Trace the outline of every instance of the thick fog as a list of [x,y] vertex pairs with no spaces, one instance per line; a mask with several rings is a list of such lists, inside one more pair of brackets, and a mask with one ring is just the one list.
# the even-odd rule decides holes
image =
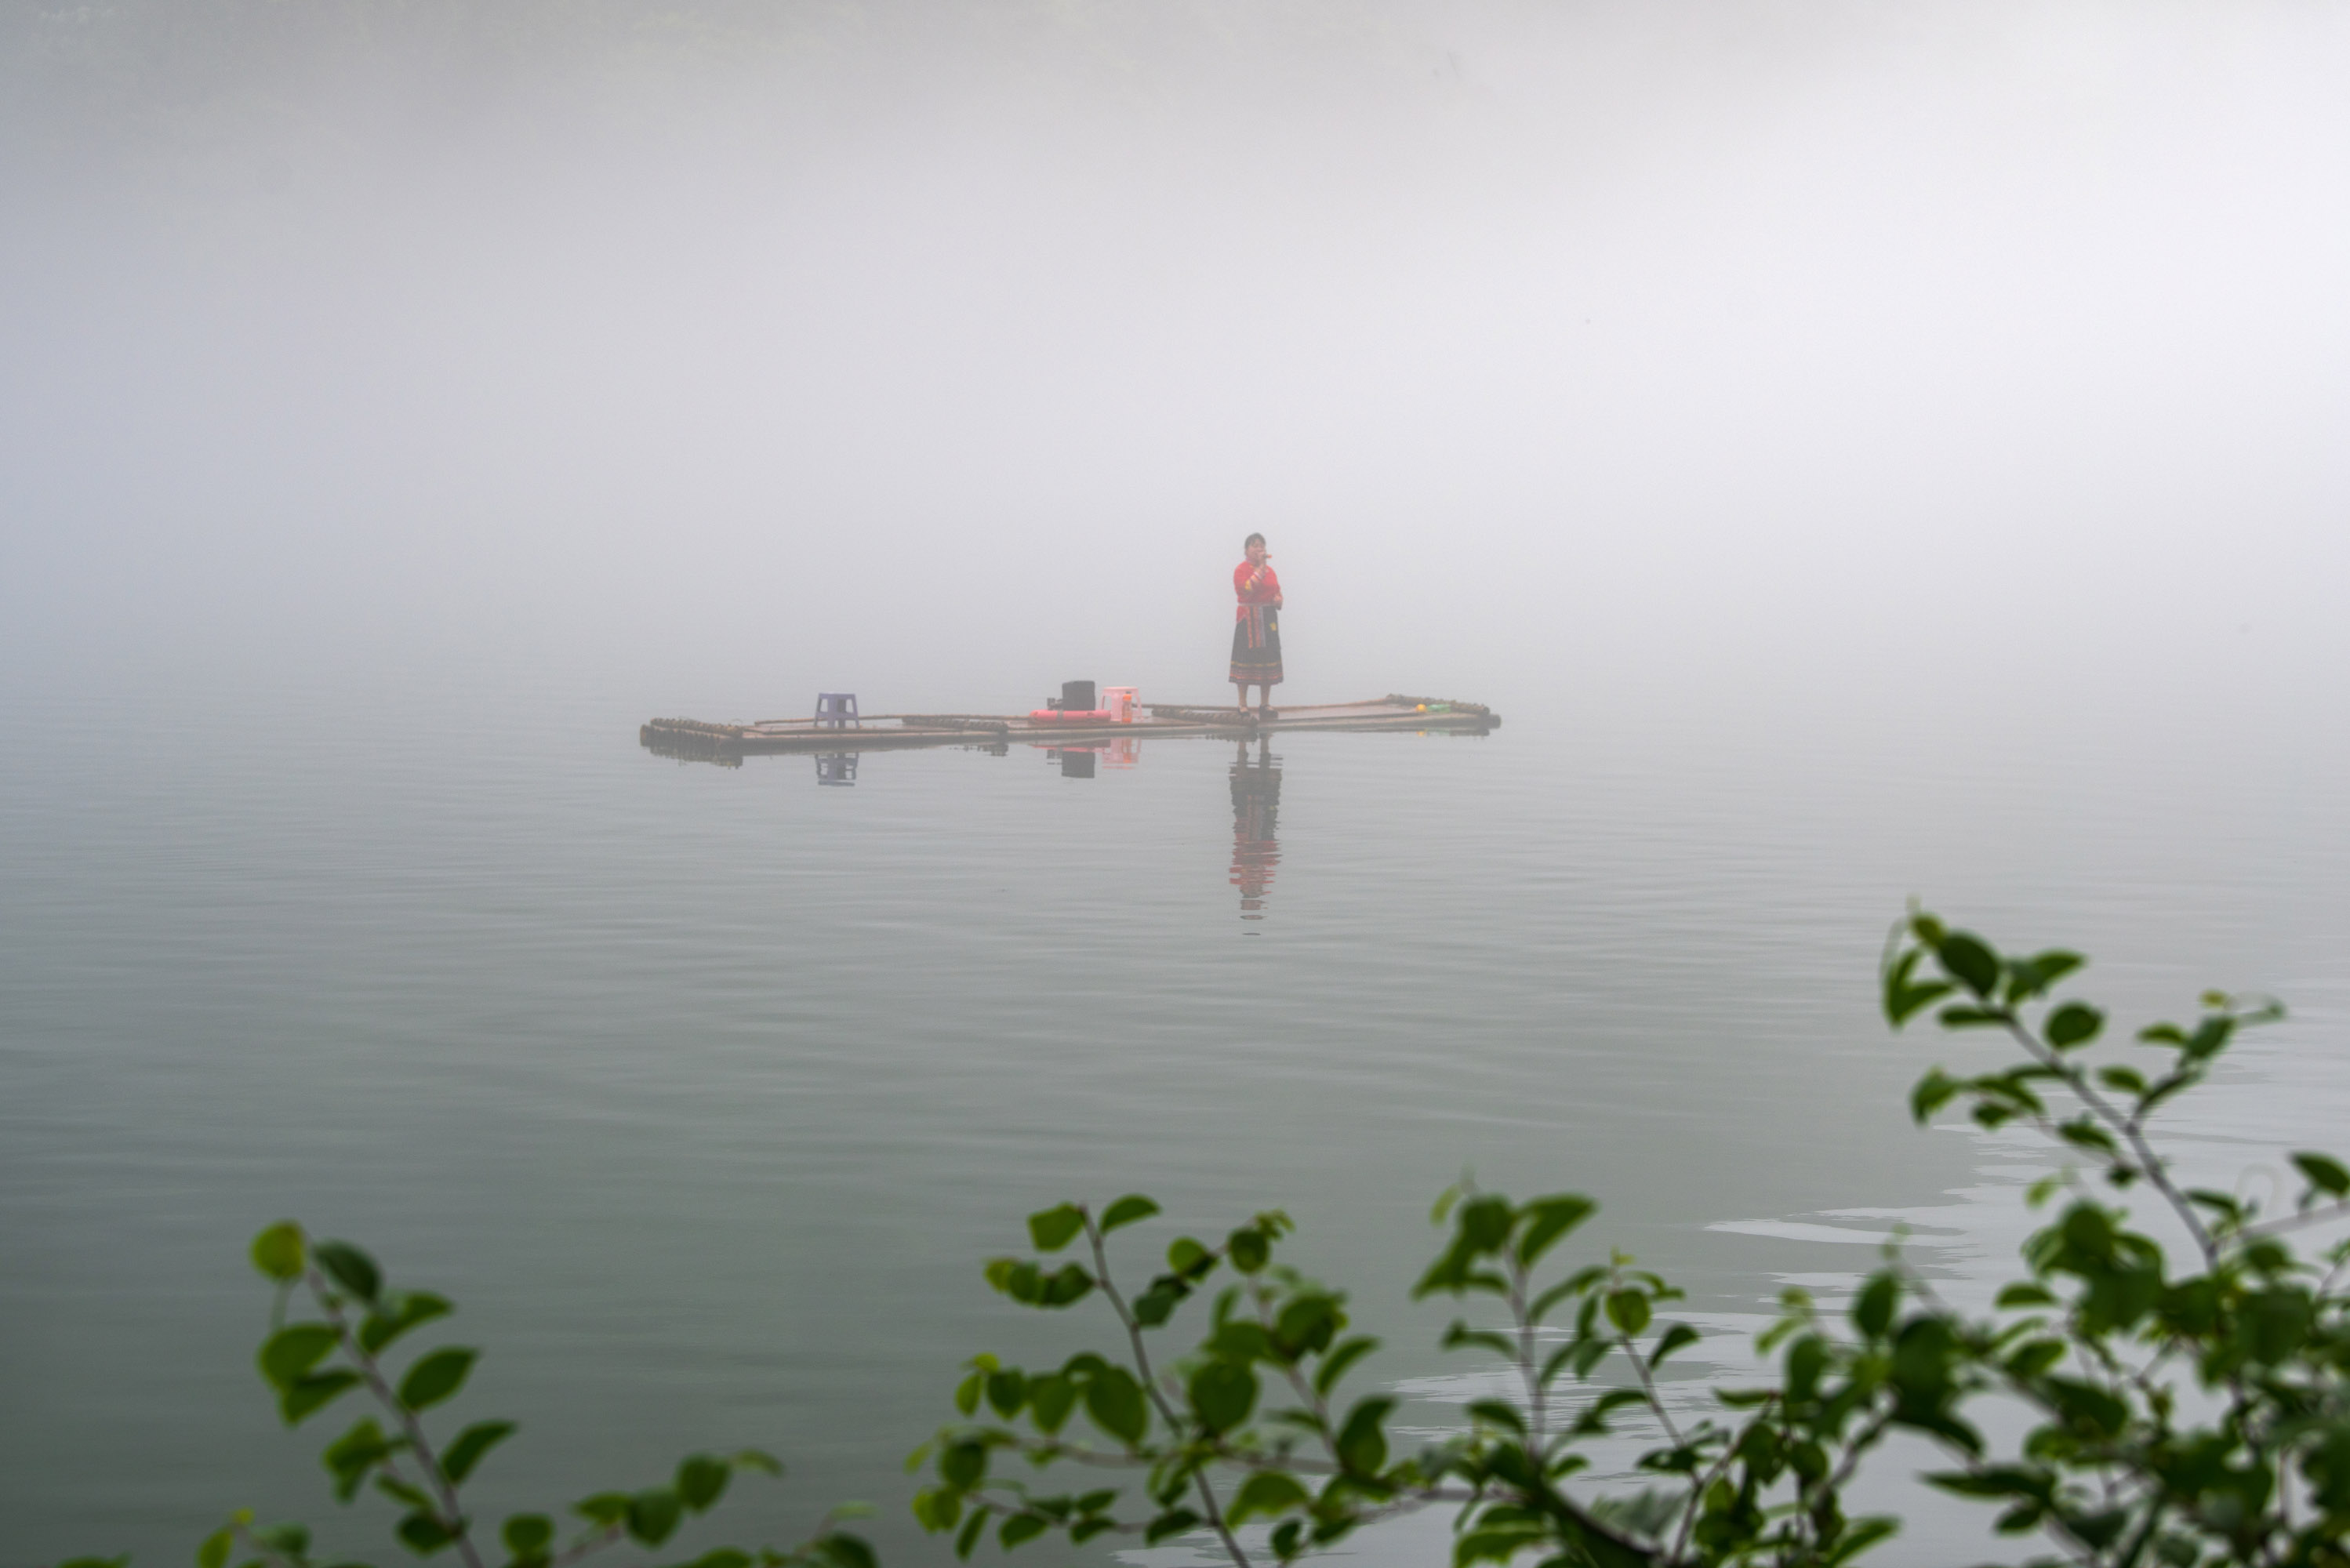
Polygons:
[[1146,699],[1218,699],[1241,535],[1263,530],[1285,581],[1292,701],[1438,691],[1534,712],[1740,714],[1949,700],[1969,714],[2128,702],[2226,725],[2323,704],[2341,659],[2350,449],[2350,11],[2315,4],[1393,4],[1307,0],[893,5],[48,5],[8,18],[5,220],[0,240],[0,656],[20,691],[72,689],[92,669],[153,672],[155,692],[320,672],[378,688],[411,671],[477,671],[491,705],[546,679],[608,691],[621,707],[740,720],[805,711],[816,690],[858,690],[869,711],[1026,708],[1072,675],[1139,685]]

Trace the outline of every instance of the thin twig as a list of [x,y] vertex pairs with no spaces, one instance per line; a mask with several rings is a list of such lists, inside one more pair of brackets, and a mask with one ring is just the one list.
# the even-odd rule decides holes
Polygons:
[[[1705,1494],[1713,1483],[1721,1478],[1737,1455],[1737,1443],[1727,1443],[1721,1456],[1705,1476],[1694,1482],[1671,1551],[1669,1562],[1676,1564],[1681,1561]],[[1778,1401],[1779,1395],[1774,1391],[1759,1409],[1749,1428],[1762,1421],[1766,1414]]]
[[370,1391],[399,1423],[418,1459],[427,1485],[438,1501],[445,1525],[452,1533],[452,1541],[467,1568],[483,1568],[482,1560],[473,1542],[454,1490],[416,1415],[406,1407],[390,1387],[374,1356],[359,1344],[338,1299],[329,1289],[316,1268],[307,1271],[310,1287],[337,1332],[347,1355],[358,1366]]
[[[1172,1432],[1181,1433],[1182,1423],[1158,1386],[1141,1337],[1140,1327],[1111,1278],[1102,1233],[1089,1209],[1080,1204],[1079,1211],[1096,1263],[1097,1281],[1126,1330],[1143,1388]],[[1253,1568],[1250,1560],[1232,1533],[1204,1469],[1194,1469],[1192,1480],[1207,1511],[1208,1520],[1237,1568]]]
[[1528,1282],[1527,1267],[1513,1255],[1507,1259],[1510,1274],[1508,1302],[1517,1327],[1518,1352],[1517,1358],[1528,1401],[1531,1451],[1539,1456],[1544,1453],[1546,1443],[1546,1393],[1536,1361],[1535,1324],[1531,1315],[1525,1288]]
[[2033,1060],[2055,1074],[2083,1104],[2125,1138],[2138,1160],[2139,1173],[2159,1192],[2183,1222],[2210,1267],[2216,1270],[2221,1262],[2219,1246],[2192,1205],[2169,1179],[2166,1162],[2153,1150],[2137,1116],[2125,1114],[2089,1085],[2085,1074],[2027,1029],[2012,1009],[1997,1010],[2002,1023]]
[[1617,1341],[1631,1364],[1649,1407],[1658,1417],[1667,1436],[1676,1448],[1687,1447],[1686,1442],[1662,1403],[1656,1385],[1632,1337],[1623,1334]]
[[2245,1226],[2234,1233],[2239,1240],[2278,1234],[2306,1227],[2350,1218],[2350,1199],[2339,1202]]

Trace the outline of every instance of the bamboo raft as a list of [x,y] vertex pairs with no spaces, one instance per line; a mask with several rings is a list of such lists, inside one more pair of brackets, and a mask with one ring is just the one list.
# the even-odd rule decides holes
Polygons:
[[763,721],[741,726],[681,719],[654,719],[640,727],[639,744],[658,754],[675,757],[732,759],[756,753],[845,753],[947,746],[1083,745],[1126,738],[1224,737],[1243,739],[1298,731],[1489,733],[1503,722],[1488,707],[1471,702],[1391,693],[1380,699],[1341,704],[1278,707],[1271,719],[1226,705],[1145,705],[1149,717],[1128,722],[1045,720],[1010,715],[953,714],[869,715],[848,724],[808,718]]

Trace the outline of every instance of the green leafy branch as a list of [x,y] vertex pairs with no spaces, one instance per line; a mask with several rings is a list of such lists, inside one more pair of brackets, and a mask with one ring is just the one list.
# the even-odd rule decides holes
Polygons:
[[2283,1016],[2274,1001],[2208,992],[2193,1028],[2160,1022],[2138,1032],[2136,1042],[2168,1054],[2156,1069],[2095,1056],[2106,1015],[2088,1002],[2049,995],[2084,961],[2060,949],[2021,959],[2003,956],[1981,939],[1915,910],[1896,930],[1883,972],[1885,1012],[1896,1029],[1930,1007],[1946,1029],[1998,1028],[2022,1051],[2021,1066],[1966,1078],[1930,1071],[1911,1099],[1920,1123],[1957,1100],[1986,1128],[2022,1121],[2095,1165],[2116,1195],[2144,1183],[2189,1233],[2200,1271],[2174,1277],[2161,1245],[2068,1170],[2033,1185],[2027,1200],[2038,1208],[2064,1190],[2072,1199],[2023,1249],[2032,1275],[2000,1293],[1993,1322],[1968,1326],[1941,1308],[1988,1386],[2022,1401],[2041,1418],[2012,1459],[1929,1478],[1950,1491],[2003,1503],[2001,1530],[2044,1532],[2074,1563],[2342,1564],[2350,1527],[2350,1307],[2336,1290],[2350,1247],[2337,1243],[2319,1264],[2295,1255],[2285,1234],[2350,1216],[2350,1169],[2324,1153],[2292,1154],[2305,1184],[2293,1213],[2263,1220],[2256,1201],[2181,1184],[2152,1137],[2154,1114],[2200,1085],[2241,1029]]
[[[545,1512],[507,1516],[497,1533],[503,1551],[487,1555],[461,1491],[487,1457],[517,1429],[511,1420],[476,1421],[436,1443],[424,1417],[461,1394],[481,1353],[473,1347],[442,1346],[423,1351],[395,1375],[382,1358],[409,1334],[453,1312],[449,1300],[430,1291],[392,1291],[371,1256],[348,1242],[313,1240],[289,1220],[263,1230],[250,1248],[254,1265],[276,1286],[268,1334],[255,1358],[286,1426],[296,1427],[357,1389],[372,1397],[380,1413],[359,1418],[320,1455],[338,1501],[348,1505],[369,1490],[400,1508],[391,1533],[410,1552],[425,1557],[450,1550],[466,1568],[566,1568],[619,1544],[659,1547],[689,1519],[712,1510],[743,1470],[780,1478],[780,1462],[760,1450],[687,1456],[668,1482],[630,1492],[599,1491],[571,1505],[577,1525],[569,1540],[558,1542],[558,1524]],[[197,1568],[314,1568],[310,1531],[298,1523],[257,1527],[249,1511],[239,1511],[200,1545]],[[786,1551],[717,1547],[691,1560],[697,1568],[877,1568],[869,1545],[835,1527],[838,1511],[811,1541]],[[303,1301],[317,1315],[288,1323],[288,1310]]]

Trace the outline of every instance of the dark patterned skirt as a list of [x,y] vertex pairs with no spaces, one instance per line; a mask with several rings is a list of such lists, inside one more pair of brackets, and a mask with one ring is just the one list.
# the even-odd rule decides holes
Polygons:
[[1230,681],[1236,683],[1268,686],[1281,683],[1284,680],[1277,610],[1270,606],[1246,607],[1249,612],[1236,619],[1232,645]]

